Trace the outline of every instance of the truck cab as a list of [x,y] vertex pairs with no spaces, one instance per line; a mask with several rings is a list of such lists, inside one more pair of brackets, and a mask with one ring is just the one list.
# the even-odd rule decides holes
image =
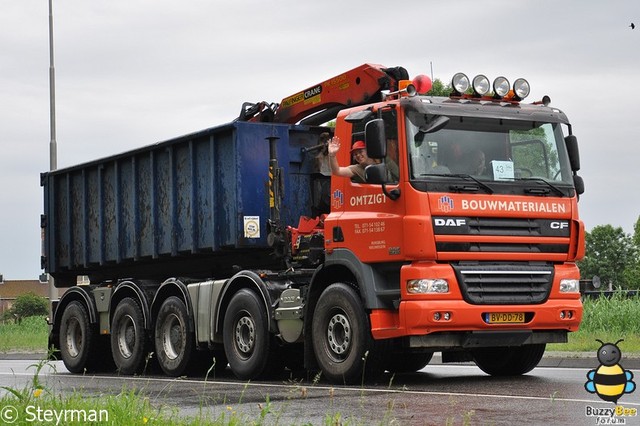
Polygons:
[[[326,266],[345,265],[360,277],[370,277],[372,282],[359,287],[370,313],[372,335],[377,339],[396,339],[404,349],[444,350],[444,358],[473,359],[489,374],[521,373],[532,368],[530,355],[522,355],[510,368],[497,360],[513,359],[513,353],[536,353],[535,367],[548,342],[566,342],[568,332],[577,330],[583,313],[577,289],[579,274],[575,261],[584,256],[584,226],[577,214],[578,196],[584,190],[581,178],[576,173],[579,167],[575,137],[565,113],[542,103],[524,104],[515,99],[453,93],[452,97],[398,96],[379,103],[342,111],[337,118],[336,133],[343,141],[365,140],[369,156],[378,163],[367,167],[367,183],[355,183],[345,178],[334,177],[331,190],[332,211],[325,222]],[[339,157],[340,165],[351,162],[347,149]]]

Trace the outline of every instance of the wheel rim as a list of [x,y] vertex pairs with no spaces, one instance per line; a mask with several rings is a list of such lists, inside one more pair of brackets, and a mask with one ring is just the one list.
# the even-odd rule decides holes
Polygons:
[[175,360],[182,353],[184,346],[184,336],[183,329],[184,331],[183,323],[177,315],[171,313],[165,320],[162,327],[162,339],[163,349],[168,359]]
[[80,348],[82,348],[83,339],[82,330],[79,322],[75,317],[69,320],[66,336],[66,345],[69,355],[74,358],[78,357],[80,353]]
[[256,331],[255,333],[256,327],[253,318],[246,315],[238,319],[235,327],[234,334],[236,347],[241,356],[246,359],[250,356],[253,351],[255,345]]
[[127,359],[133,355],[135,345],[137,330],[136,324],[131,315],[125,315],[120,322],[117,332],[118,347],[122,356]]
[[351,347],[351,327],[348,318],[341,313],[333,315],[329,321],[327,329],[327,337],[330,350],[332,357],[337,360],[343,360]]

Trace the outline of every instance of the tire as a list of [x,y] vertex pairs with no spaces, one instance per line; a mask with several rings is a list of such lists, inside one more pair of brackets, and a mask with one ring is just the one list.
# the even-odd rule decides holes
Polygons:
[[475,363],[481,370],[490,375],[495,376],[511,376],[524,374],[534,369],[542,359],[546,346],[545,344],[536,344],[534,345],[526,345],[518,347],[508,347],[504,348],[500,347],[482,348],[476,349],[472,352]]
[[232,298],[225,314],[223,326],[223,338],[225,353],[230,367],[235,376],[242,380],[249,380],[264,377],[273,373],[279,357],[279,352],[273,343],[272,337],[269,332],[268,327],[267,311],[263,301],[256,293],[247,289],[241,289]]
[[[212,364],[214,367],[213,372],[220,373],[225,371],[228,365],[228,360],[225,352],[223,348],[219,349],[215,349],[211,351],[211,355],[206,366],[208,371]],[[215,364],[213,363],[215,359]]]
[[144,325],[144,318],[140,306],[131,298],[124,298],[117,306],[113,315],[111,327],[111,349],[115,365],[120,374],[131,375],[141,372],[144,366],[147,353],[145,332]]
[[306,372],[304,366],[304,344],[298,343],[300,344],[290,344],[283,348],[283,354],[282,361],[285,367],[289,369],[292,372],[296,374]]
[[194,350],[191,357],[191,361],[186,369],[187,374],[200,377],[206,376],[214,378],[219,374],[225,371],[228,363],[224,349],[215,349],[213,350]]
[[355,290],[346,284],[336,283],[325,289],[321,295],[313,315],[312,324],[312,332],[313,350],[320,368],[327,379],[334,383],[355,384],[365,380],[374,378],[383,372],[380,354],[371,336],[369,322],[360,299]]
[[402,353],[390,353],[385,361],[385,369],[392,373],[411,373],[419,371],[428,365],[432,358],[433,354],[432,352],[413,353],[409,352],[404,352]]
[[80,373],[90,369],[90,358],[93,346],[95,345],[97,334],[91,325],[86,307],[81,302],[73,301],[65,308],[61,319],[60,328],[59,345],[62,359],[65,366],[71,373]]
[[112,373],[115,369],[115,365],[112,356],[110,346],[110,335],[100,335],[98,331],[96,330],[95,338],[92,344],[93,348],[92,350],[93,354],[88,363],[87,371],[94,372],[107,372]]
[[156,321],[154,334],[155,350],[159,366],[166,375],[174,377],[182,375],[186,370],[192,359],[195,349],[195,342],[194,333],[189,331],[189,318],[186,307],[183,301],[177,297],[173,296],[166,299],[160,307]]

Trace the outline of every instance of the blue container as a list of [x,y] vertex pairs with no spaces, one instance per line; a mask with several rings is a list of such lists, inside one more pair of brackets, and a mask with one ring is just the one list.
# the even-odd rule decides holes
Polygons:
[[93,282],[121,278],[165,278],[171,276],[213,277],[229,276],[235,265],[244,268],[278,268],[280,264],[267,244],[267,220],[269,216],[268,168],[269,164],[269,137],[277,137],[277,156],[285,181],[281,217],[285,225],[297,225],[300,215],[311,215],[311,177],[317,170],[312,154],[302,154],[302,148],[316,145],[322,128],[269,123],[234,122],[92,162],[43,174],[44,210],[42,224],[44,231],[43,268],[56,279],[56,287],[75,285],[77,275],[88,275]]

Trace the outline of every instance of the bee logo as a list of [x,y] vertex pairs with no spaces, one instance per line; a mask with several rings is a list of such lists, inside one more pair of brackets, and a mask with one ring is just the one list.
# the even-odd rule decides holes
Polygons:
[[612,402],[617,404],[618,399],[625,393],[632,393],[635,389],[636,385],[632,380],[633,376],[632,372],[625,370],[619,365],[622,355],[621,351],[617,345],[624,340],[622,339],[615,343],[605,343],[598,339],[595,339],[603,345],[597,350],[597,358],[601,365],[597,369],[591,370],[587,373],[588,380],[585,384],[585,389],[590,393],[596,393],[602,400]]

